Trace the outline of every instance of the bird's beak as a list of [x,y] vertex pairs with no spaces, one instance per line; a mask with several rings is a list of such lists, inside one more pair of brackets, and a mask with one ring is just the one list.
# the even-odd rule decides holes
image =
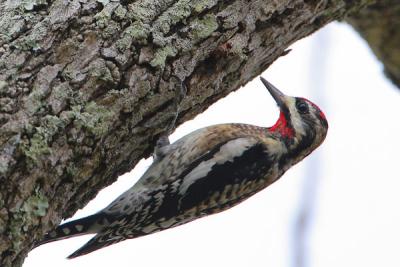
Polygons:
[[260,77],[261,80],[278,105],[281,109],[281,110],[286,108],[285,99],[286,96],[279,90],[277,88],[262,77]]

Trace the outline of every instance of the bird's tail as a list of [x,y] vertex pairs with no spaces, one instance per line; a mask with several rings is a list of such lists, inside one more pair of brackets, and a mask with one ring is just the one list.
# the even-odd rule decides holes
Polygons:
[[122,236],[116,236],[110,237],[110,233],[100,233],[95,236],[90,240],[83,246],[73,253],[66,258],[71,259],[84,255],[85,255],[94,251],[125,240],[126,238]]
[[47,243],[64,239],[77,236],[86,234],[95,233],[101,229],[100,221],[101,217],[100,212],[92,215],[79,219],[65,223],[60,225],[55,229],[46,234],[43,239],[35,244],[34,248]]

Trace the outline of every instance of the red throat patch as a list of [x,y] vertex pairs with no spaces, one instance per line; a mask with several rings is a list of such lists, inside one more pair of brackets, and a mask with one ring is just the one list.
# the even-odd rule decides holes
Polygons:
[[284,137],[288,137],[290,138],[294,136],[294,130],[288,126],[288,124],[285,116],[283,112],[281,110],[279,118],[275,124],[271,127],[268,129],[272,132],[278,132]]

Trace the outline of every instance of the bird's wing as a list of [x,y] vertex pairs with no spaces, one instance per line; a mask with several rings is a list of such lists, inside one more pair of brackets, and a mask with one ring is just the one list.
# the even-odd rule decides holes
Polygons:
[[[126,223],[127,215],[122,216],[122,211],[117,212],[115,220],[110,226],[106,227],[81,248],[72,254],[69,258],[77,257],[128,238],[133,238],[148,234],[182,224],[207,214],[218,212],[217,208],[227,206],[232,206],[230,202],[238,202],[249,194],[252,194],[259,183],[260,178],[271,169],[272,158],[268,151],[268,147],[258,139],[253,137],[238,137],[228,140],[224,140],[210,150],[200,155],[181,171],[175,175],[174,182],[170,181],[152,190],[146,192],[145,196],[141,195],[140,208],[135,204],[135,213],[128,216],[136,216],[135,222]],[[182,219],[189,210],[195,210],[196,214],[192,214],[188,220]],[[130,205],[127,201],[125,203],[118,206]]]
[[229,141],[221,145],[219,149],[205,156],[205,160],[202,160],[199,164],[192,166],[191,170],[183,177],[183,181],[179,189],[179,209],[183,212],[192,208],[196,208],[198,212],[207,212],[208,209],[226,205],[233,201],[234,202],[257,189],[262,178],[270,171],[273,159],[269,153],[266,145],[258,139],[253,137],[240,137]]
[[[218,208],[228,207],[233,203],[237,203],[246,196],[254,193],[259,188],[261,184],[265,184],[261,179],[266,176],[269,172],[273,171],[272,164],[275,159],[268,151],[268,145],[256,137],[243,136],[225,140],[211,147],[214,148],[199,156],[177,174],[172,182],[165,183],[161,190],[151,192],[151,204],[158,203],[152,210],[148,217],[144,222],[148,224],[156,223],[167,228],[171,226],[183,223],[180,216],[194,218],[218,212]],[[196,213],[190,215],[188,211]],[[168,220],[172,218],[172,222]],[[176,217],[177,221],[173,221]]]

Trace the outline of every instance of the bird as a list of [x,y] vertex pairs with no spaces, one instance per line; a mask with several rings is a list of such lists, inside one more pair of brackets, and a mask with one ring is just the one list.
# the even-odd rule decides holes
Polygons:
[[86,234],[97,234],[67,258],[72,259],[127,239],[136,238],[181,225],[205,216],[221,212],[238,204],[277,181],[288,169],[306,157],[322,143],[327,135],[328,123],[325,115],[317,105],[305,98],[288,96],[284,94],[268,81],[261,77],[262,82],[275,101],[280,111],[278,120],[272,127],[266,127],[237,123],[229,123],[213,125],[196,130],[170,144],[167,136],[156,145],[153,162],[139,180],[130,188],[101,211],[86,217],[61,224],[52,231],[48,232],[36,246],[63,239]]

